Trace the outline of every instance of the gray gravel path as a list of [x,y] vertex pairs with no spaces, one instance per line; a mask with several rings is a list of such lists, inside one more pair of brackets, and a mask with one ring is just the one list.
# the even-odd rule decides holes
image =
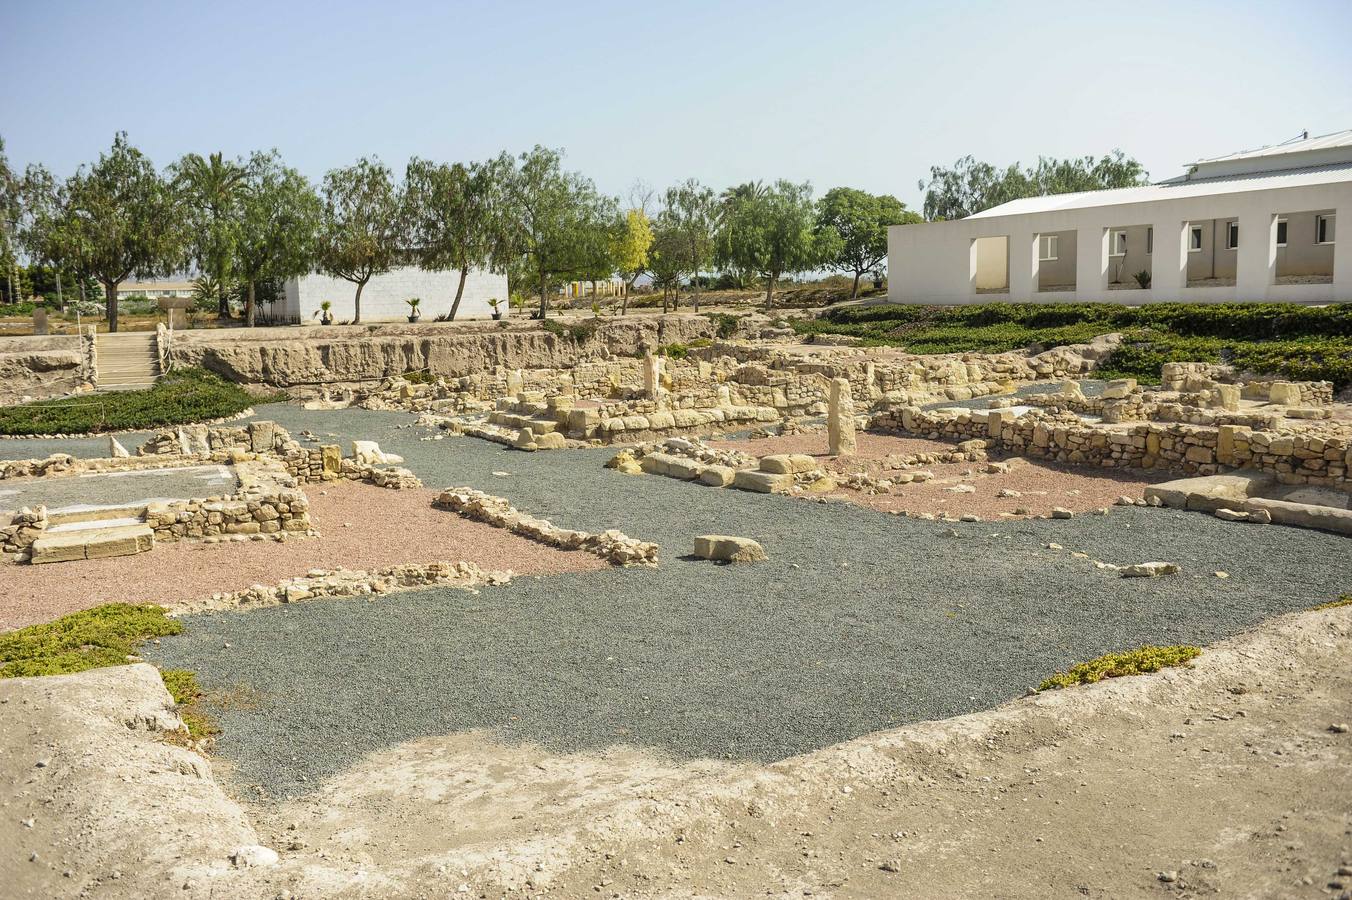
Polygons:
[[[407,415],[361,411],[311,412],[284,406],[259,411],[292,429],[374,439],[398,454],[431,486],[473,484],[566,526],[619,529],[662,544],[663,567],[524,579],[474,595],[437,588],[378,600],[315,603],[190,618],[184,634],[147,650],[154,662],[196,669],[208,690],[248,684],[264,693],[258,705],[214,711],[224,728],[218,750],[233,766],[237,788],[280,795],[301,793],[366,754],[417,737],[479,727],[562,752],[625,742],[675,756],[779,759],[890,726],[985,708],[1019,695],[1052,671],[1105,652],[1150,643],[1211,642],[1273,615],[1327,599],[1348,588],[1347,538],[1291,529],[1227,524],[1199,514],[1130,508],[1072,520],[944,525],[879,514],[867,509],[707,488],[655,476],[626,477],[600,467],[610,450],[524,454],[468,437],[420,443]],[[772,560],[734,568],[683,559],[695,535],[709,530],[745,534],[762,541]],[[1073,549],[1119,564],[1165,559],[1183,566],[1181,577],[1122,580],[1068,554]]]
[[[99,458],[108,456],[108,434],[96,436],[64,439],[10,438],[0,439],[0,460],[11,460],[44,458],[54,453],[65,453],[80,458]],[[128,450],[134,453],[136,448],[151,436],[154,432],[143,431],[139,432],[119,432],[114,435]]]

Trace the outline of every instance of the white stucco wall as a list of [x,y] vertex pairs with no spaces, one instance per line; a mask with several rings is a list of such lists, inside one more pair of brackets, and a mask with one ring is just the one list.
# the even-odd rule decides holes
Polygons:
[[[362,322],[405,321],[410,310],[405,301],[413,297],[421,298],[420,310],[424,321],[428,322],[449,312],[459,281],[459,271],[433,272],[411,267],[403,267],[373,277],[362,291]],[[283,314],[288,322],[318,323],[316,314],[322,301],[330,300],[335,321],[350,321],[354,314],[355,285],[351,282],[319,274],[311,274],[298,279],[288,280],[284,287]],[[494,297],[506,303],[508,299],[507,276],[476,269],[469,272],[456,319],[488,318],[492,311],[487,301]]]
[[[1340,237],[1352,231],[1342,223],[1352,221],[1352,179],[1337,182],[1237,191],[1160,200],[896,226],[889,228],[889,301],[902,303],[955,304],[1008,300],[1148,302],[1187,301],[1210,302],[1253,301],[1327,302],[1352,300],[1352,239],[1344,238],[1335,245],[1332,284],[1277,284],[1276,220],[1279,216],[1319,209],[1335,209]],[[1188,222],[1237,218],[1241,235],[1234,286],[1186,287]],[[1108,229],[1129,226],[1153,226],[1152,283],[1150,290],[1109,291]],[[1075,291],[1038,292],[1037,234],[1072,231],[1076,254]],[[1009,294],[977,293],[974,241],[1001,235],[1009,237]]]

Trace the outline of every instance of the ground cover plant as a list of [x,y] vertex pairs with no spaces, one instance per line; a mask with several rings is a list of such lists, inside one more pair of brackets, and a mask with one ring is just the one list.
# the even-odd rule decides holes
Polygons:
[[16,435],[70,434],[143,429],[204,421],[237,415],[257,403],[277,398],[256,398],[239,386],[199,369],[182,369],[166,375],[148,390],[99,393],[0,408],[0,434]]
[[998,303],[953,307],[906,306],[892,305],[834,310],[817,319],[797,319],[791,324],[801,334],[841,334],[855,337],[868,346],[899,346],[916,353],[1000,352],[1084,342],[1099,334],[1121,332],[1125,339],[1100,370],[1105,377],[1135,377],[1144,381],[1157,381],[1162,363],[1178,361],[1226,362],[1241,370],[1302,380],[1329,380],[1339,389],[1352,385],[1352,303],[1309,308],[1287,304],[1157,304],[1135,307],[1103,303],[1060,304]]
[[148,638],[180,634],[182,624],[167,617],[163,607],[152,604],[131,604],[119,603],[100,606],[67,615],[50,622],[22,628],[0,636],[0,677],[19,677],[68,674],[101,667],[126,664],[139,642]]
[[1314,611],[1320,611],[1343,607],[1352,606],[1352,594],[1346,594],[1335,600],[1319,604],[1311,608]]
[[1146,646],[1118,653],[1110,653],[1072,667],[1066,672],[1059,672],[1044,680],[1038,687],[1038,691],[1063,688],[1081,684],[1091,684],[1107,678],[1156,672],[1165,667],[1183,665],[1203,652],[1198,647],[1185,645],[1168,646]]

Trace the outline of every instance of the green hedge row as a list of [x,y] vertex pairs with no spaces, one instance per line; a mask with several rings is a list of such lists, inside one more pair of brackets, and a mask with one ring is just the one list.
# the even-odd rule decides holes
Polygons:
[[823,319],[793,321],[794,328],[801,334],[829,333],[851,335],[870,346],[897,345],[916,353],[991,352],[1044,348],[1087,341],[1099,333],[1122,332],[1125,341],[1103,366],[1103,374],[1157,381],[1162,363],[1173,361],[1225,362],[1244,370],[1302,380],[1328,380],[1340,389],[1352,385],[1352,303],[1309,308],[1282,304],[1160,304],[1136,307],[1099,303],[1073,304],[1018,304],[1000,303],[957,307],[881,306],[835,310]]
[[237,385],[201,370],[187,369],[165,375],[149,390],[84,394],[79,396],[0,408],[0,435],[76,434],[143,429],[198,422],[235,415],[255,404],[276,398],[259,398],[252,396]]

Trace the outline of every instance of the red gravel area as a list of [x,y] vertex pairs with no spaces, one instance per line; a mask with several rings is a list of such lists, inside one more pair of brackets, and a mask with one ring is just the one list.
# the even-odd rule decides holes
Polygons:
[[[1063,507],[1079,513],[1110,505],[1120,496],[1142,497],[1144,487],[1160,480],[1136,472],[1090,467],[1074,467],[1023,457],[1007,473],[984,474],[982,462],[940,463],[918,467],[934,473],[934,481],[893,486],[892,493],[874,495],[842,488],[829,496],[888,512],[970,514],[986,519],[1009,518],[1020,508],[1032,515],[1049,515],[1053,507]],[[737,449],[760,456],[778,453],[804,453],[816,456],[825,469],[845,473],[865,472],[884,479],[889,472],[882,462],[890,455],[937,454],[954,450],[953,444],[919,438],[866,433],[858,433],[858,455],[838,459],[827,456],[827,435],[821,432],[749,440],[709,442],[711,446]],[[956,493],[947,489],[959,484],[971,484],[976,490],[972,493]],[[1020,496],[1005,498],[996,496],[1002,489],[1019,492]],[[1008,456],[992,456],[992,461],[1005,461]]]
[[307,487],[312,520],[321,537],[274,541],[208,544],[188,542],[158,544],[152,551],[134,556],[38,565],[0,563],[0,631],[17,628],[108,602],[165,602],[242,589],[258,583],[272,584],[315,568],[369,569],[404,563],[468,560],[487,570],[510,570],[527,576],[602,569],[608,564],[588,552],[558,550],[430,506],[437,492],[426,489],[389,491],[353,481]]

